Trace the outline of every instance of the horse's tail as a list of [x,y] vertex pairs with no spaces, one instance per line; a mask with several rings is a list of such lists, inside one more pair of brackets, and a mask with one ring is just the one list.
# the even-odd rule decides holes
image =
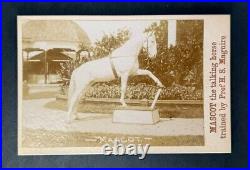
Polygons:
[[75,81],[74,70],[73,73],[72,73],[69,85],[68,94],[68,107],[71,100],[72,95],[75,89]]

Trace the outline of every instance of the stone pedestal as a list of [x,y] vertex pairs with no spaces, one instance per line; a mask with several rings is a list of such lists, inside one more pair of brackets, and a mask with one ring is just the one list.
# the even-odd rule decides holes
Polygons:
[[159,113],[158,109],[152,109],[148,107],[145,107],[131,106],[129,107],[121,107],[114,110],[113,115],[113,122],[116,123],[125,123],[142,124],[154,124],[160,121]]

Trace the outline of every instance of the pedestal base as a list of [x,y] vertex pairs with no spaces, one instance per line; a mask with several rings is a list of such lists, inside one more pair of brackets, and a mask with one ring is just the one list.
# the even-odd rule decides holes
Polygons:
[[148,107],[122,107],[114,110],[113,115],[113,122],[116,123],[125,123],[144,124],[154,124],[160,121],[159,113],[158,109],[152,109]]

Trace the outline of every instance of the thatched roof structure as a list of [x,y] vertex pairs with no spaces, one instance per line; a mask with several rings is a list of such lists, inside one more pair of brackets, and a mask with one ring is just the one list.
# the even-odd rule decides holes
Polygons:
[[84,44],[84,46],[89,47],[91,43],[90,42],[89,38],[85,31],[81,29],[81,27],[76,23],[72,21],[68,20],[32,20],[25,23],[24,24],[22,28],[22,37],[24,42],[27,42],[32,43],[40,41],[47,42],[53,42],[51,41],[58,42],[73,43]]
[[[50,50],[48,51],[47,52],[47,61],[49,62],[53,60],[71,60],[71,57],[68,56],[57,50]],[[43,62],[44,60],[44,56],[45,56],[44,52],[41,53],[36,55],[29,59],[29,61],[35,60],[39,60]]]

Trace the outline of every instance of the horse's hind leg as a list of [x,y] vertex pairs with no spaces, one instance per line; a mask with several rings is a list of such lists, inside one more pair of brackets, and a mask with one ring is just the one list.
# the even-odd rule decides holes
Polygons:
[[84,95],[84,93],[89,83],[90,82],[86,82],[79,84],[80,83],[75,83],[75,89],[73,93],[71,94],[71,98],[69,100],[71,101],[68,101],[68,122],[70,122],[77,118],[77,114],[76,116],[77,111],[77,107],[79,102],[82,95]]
[[69,100],[68,103],[68,122],[70,122],[75,119],[76,119],[77,106],[81,96],[81,92],[78,90],[77,90],[72,93],[74,94],[71,94],[70,102]]

